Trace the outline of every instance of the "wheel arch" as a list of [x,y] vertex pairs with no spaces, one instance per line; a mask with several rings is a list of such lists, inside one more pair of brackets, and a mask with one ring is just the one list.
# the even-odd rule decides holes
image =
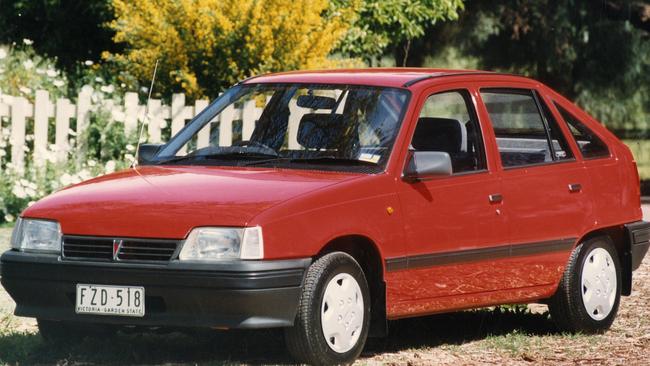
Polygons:
[[333,252],[343,252],[348,254],[354,258],[360,265],[368,282],[371,298],[371,319],[369,333],[369,337],[381,337],[386,335],[388,330],[386,312],[386,287],[384,279],[384,274],[383,257],[378,247],[374,241],[365,235],[348,235],[340,236],[331,240],[323,246],[316,256],[318,258]]
[[621,296],[628,296],[631,294],[632,282],[632,272],[633,270],[631,260],[631,245],[627,231],[624,225],[613,225],[615,226],[604,227],[592,230],[583,235],[577,242],[577,245],[595,237],[602,236],[606,236],[611,239],[618,254],[619,262],[621,266],[622,281]]

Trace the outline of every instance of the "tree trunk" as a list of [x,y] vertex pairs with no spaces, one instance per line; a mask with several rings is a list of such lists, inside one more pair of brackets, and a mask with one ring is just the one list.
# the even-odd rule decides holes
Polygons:
[[422,39],[417,40],[412,40],[409,45],[408,41],[401,42],[393,49],[393,56],[395,61],[395,65],[399,67],[423,67],[427,50],[422,47]]

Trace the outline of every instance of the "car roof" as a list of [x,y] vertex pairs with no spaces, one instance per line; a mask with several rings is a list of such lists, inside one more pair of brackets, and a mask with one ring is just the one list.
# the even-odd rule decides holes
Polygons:
[[464,70],[429,68],[364,68],[362,69],[343,69],[321,70],[295,71],[267,74],[249,78],[243,82],[244,84],[269,83],[284,83],[337,84],[350,84],[395,87],[408,87],[420,81],[448,76],[473,75],[492,75],[511,76],[513,75],[477,70]]

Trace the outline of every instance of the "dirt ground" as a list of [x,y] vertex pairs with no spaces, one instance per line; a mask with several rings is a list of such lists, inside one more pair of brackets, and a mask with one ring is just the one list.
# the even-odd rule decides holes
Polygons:
[[[526,307],[506,307],[486,309],[397,321],[390,324],[390,336],[384,339],[370,341],[357,364],[362,365],[517,365],[546,364],[561,365],[647,365],[650,352],[650,259],[646,258],[640,269],[635,272],[633,295],[622,299],[618,316],[611,330],[604,334],[592,336],[560,334],[555,331],[544,305],[533,305]],[[277,331],[237,332],[209,332],[158,334],[128,334],[120,333],[118,337],[109,339],[86,339],[80,343],[52,346],[42,341],[32,320],[12,316],[13,303],[6,293],[0,289],[0,364],[49,364],[72,365],[119,364],[209,365],[218,364],[284,364],[292,362],[284,351],[281,333]],[[0,250],[7,243],[10,233],[8,229],[0,229]]]

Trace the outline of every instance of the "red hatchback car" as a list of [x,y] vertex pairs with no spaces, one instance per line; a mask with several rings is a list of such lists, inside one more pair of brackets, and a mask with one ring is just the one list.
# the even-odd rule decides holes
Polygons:
[[141,145],[138,165],[61,190],[26,209],[13,232],[12,248],[1,256],[2,283],[17,303],[15,315],[36,318],[44,338],[114,329],[119,326],[187,326],[221,328],[283,328],[288,349],[297,360],[317,364],[351,363],[362,351],[367,337],[386,335],[388,320],[508,303],[547,302],[552,317],[562,331],[603,332],[613,323],[621,296],[631,293],[632,276],[649,247],[650,225],[642,220],[638,174],[631,151],[594,119],[549,88],[528,78],[487,72],[428,69],[365,69],[271,74],[248,79],[225,92],[164,145]]

